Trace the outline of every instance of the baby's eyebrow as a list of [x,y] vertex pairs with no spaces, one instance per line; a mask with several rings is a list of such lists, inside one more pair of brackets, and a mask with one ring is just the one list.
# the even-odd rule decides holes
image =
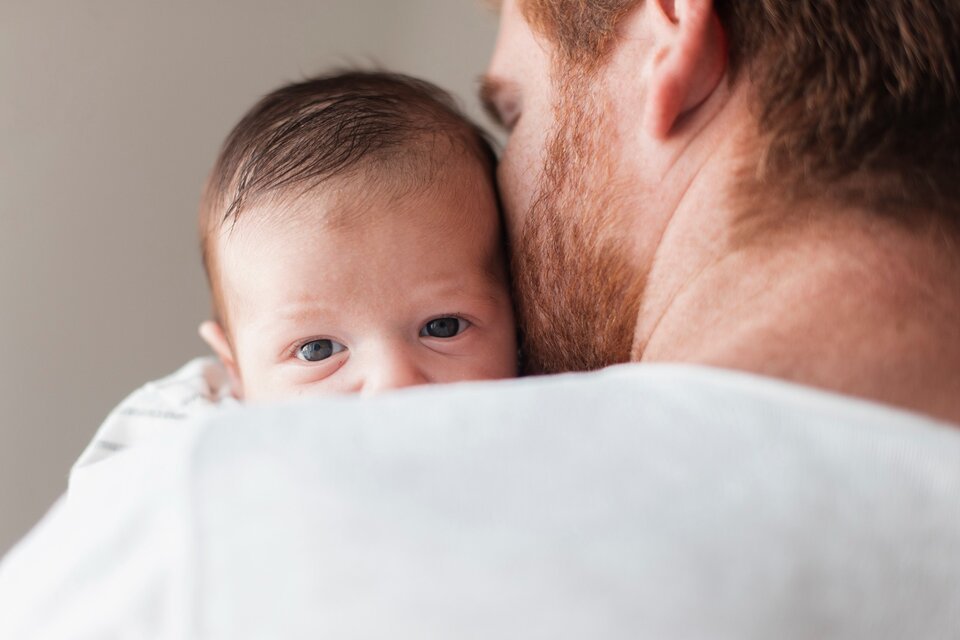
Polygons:
[[314,301],[305,301],[285,305],[275,309],[270,321],[271,326],[278,326],[288,329],[290,325],[295,325],[320,319],[326,320],[336,316],[336,308],[324,305]]

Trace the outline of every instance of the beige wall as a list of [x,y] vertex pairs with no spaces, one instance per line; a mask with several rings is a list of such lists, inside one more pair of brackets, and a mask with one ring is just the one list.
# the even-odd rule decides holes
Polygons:
[[472,114],[479,114],[472,92],[494,39],[495,19],[475,0],[47,0],[1,0],[0,9],[0,554],[25,533],[65,488],[67,470],[108,410],[129,391],[205,351],[194,330],[208,308],[195,239],[195,210],[200,184],[225,133],[256,98],[277,85],[338,64],[375,62],[434,80],[459,94]]

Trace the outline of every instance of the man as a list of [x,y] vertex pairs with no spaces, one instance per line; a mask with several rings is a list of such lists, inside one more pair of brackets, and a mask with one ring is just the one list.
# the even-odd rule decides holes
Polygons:
[[482,93],[489,111],[511,132],[499,176],[512,231],[519,302],[532,367],[545,372],[592,369],[618,362],[691,362],[789,380],[960,422],[960,131],[960,9],[949,3],[902,0],[864,5],[836,0],[802,1],[622,0],[590,3],[549,0],[505,0],[500,37]]
[[360,402],[348,399],[230,413],[189,425],[78,470],[69,495],[0,567],[0,636],[19,637],[692,638],[955,637],[960,624],[960,433],[947,421],[958,422],[957,235],[959,9],[942,3],[901,0],[866,6],[839,0],[609,1],[508,0],[483,96],[511,133],[500,171],[529,367],[536,372],[579,371],[637,359],[645,363],[584,374],[412,391]]

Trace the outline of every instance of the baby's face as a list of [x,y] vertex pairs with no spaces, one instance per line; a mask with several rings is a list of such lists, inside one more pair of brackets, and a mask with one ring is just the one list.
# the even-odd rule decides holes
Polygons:
[[517,345],[509,288],[502,258],[496,206],[491,191],[467,171],[421,193],[396,197],[372,194],[362,186],[340,182],[338,188],[324,186],[298,200],[294,212],[264,206],[244,212],[234,231],[220,239],[221,280],[242,398],[248,401],[269,401],[316,393],[374,392],[420,384],[513,377],[517,374]]

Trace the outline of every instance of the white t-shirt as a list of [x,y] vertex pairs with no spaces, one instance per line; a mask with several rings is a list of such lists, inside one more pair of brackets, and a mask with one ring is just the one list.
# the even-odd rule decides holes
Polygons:
[[0,566],[0,638],[456,638],[590,639],[609,638],[960,638],[960,433],[953,427],[897,410],[758,377],[700,367],[627,365],[592,374],[412,389],[371,399],[348,397],[314,399],[286,406],[233,408],[168,421],[149,435],[87,450],[72,475],[70,491]]

